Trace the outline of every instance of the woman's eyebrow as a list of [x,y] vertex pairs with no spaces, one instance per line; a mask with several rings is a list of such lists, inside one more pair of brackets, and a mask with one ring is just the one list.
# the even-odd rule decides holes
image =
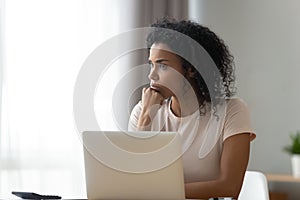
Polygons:
[[[154,62],[157,63],[168,62],[170,60],[164,59],[158,59]],[[150,60],[148,60],[148,63],[151,64],[153,62]]]

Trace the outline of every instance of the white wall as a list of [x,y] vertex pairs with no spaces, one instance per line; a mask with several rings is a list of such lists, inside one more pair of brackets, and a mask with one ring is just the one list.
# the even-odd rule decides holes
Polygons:
[[255,169],[263,171],[267,173],[291,173],[291,168],[289,155],[282,151],[282,148],[290,142],[289,137],[289,133],[300,129],[300,77],[300,14],[299,10],[300,6],[300,1],[296,0],[289,0],[285,1],[279,0],[228,0],[224,1],[218,0],[191,0],[191,17],[202,24],[206,25],[224,39],[235,57],[237,76],[238,95],[246,100],[251,110],[253,126],[257,134],[257,138],[252,144],[251,159],[249,165],[249,169]]
[[289,141],[289,132],[300,128],[300,97],[298,79],[300,72],[300,57],[298,56],[300,52],[300,14],[297,10],[300,6],[300,1],[295,1],[263,0],[241,1],[235,0],[219,1],[215,0],[205,1],[198,0],[198,13],[192,13],[197,21],[209,27],[225,40],[234,56],[237,70],[237,77],[238,95],[247,100],[252,113],[253,126],[257,132],[257,140],[252,143],[253,147],[250,168],[260,169],[267,172],[290,173],[290,165],[288,155],[282,151],[282,146],[286,145]]

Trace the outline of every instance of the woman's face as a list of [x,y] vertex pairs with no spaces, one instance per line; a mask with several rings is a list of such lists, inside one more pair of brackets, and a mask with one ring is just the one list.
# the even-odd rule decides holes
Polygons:
[[171,52],[165,50],[169,50],[168,46],[164,44],[160,43],[155,43],[150,47],[149,62],[151,69],[149,75],[150,83],[150,87],[155,90],[159,92],[164,98],[168,98],[172,96],[178,97],[178,96],[182,95],[184,91],[184,87],[187,81],[185,79],[184,75],[184,71],[181,60],[177,55]]

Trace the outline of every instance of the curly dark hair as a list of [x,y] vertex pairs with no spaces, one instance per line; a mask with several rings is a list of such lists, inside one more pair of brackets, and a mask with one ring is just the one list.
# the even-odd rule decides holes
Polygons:
[[[234,65],[233,58],[223,40],[221,39],[213,32],[210,29],[195,22],[182,20],[181,22],[174,19],[167,18],[163,18],[152,24],[153,30],[147,37],[147,47],[149,51],[151,46],[155,43],[162,43],[167,45],[171,50],[180,51],[178,55],[181,59],[183,68],[185,72],[192,71],[195,75],[191,78],[187,78],[196,93],[200,107],[204,108],[204,103],[209,102],[216,103],[219,98],[231,97],[236,93],[235,82]],[[195,51],[199,51],[199,49],[195,48],[193,44],[182,39],[182,35],[187,36],[198,43],[206,52],[215,64],[216,67],[207,68],[209,72],[215,68],[219,72],[210,72],[214,74],[213,90],[209,90],[207,85],[203,78],[205,74],[200,74],[199,69],[204,66],[201,63],[201,56],[199,57]],[[195,66],[190,63],[198,63]]]

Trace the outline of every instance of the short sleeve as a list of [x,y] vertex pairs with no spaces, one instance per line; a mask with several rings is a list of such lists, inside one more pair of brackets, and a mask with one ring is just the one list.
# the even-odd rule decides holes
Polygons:
[[139,101],[134,107],[131,113],[128,125],[128,131],[135,131],[137,130],[137,126],[139,117],[142,107],[141,101]]
[[253,130],[251,126],[250,113],[246,103],[242,99],[238,98],[233,98],[229,100],[228,99],[227,106],[223,134],[223,141],[224,141],[229,137],[237,134],[244,133],[250,133],[251,141],[255,139],[256,135]]

